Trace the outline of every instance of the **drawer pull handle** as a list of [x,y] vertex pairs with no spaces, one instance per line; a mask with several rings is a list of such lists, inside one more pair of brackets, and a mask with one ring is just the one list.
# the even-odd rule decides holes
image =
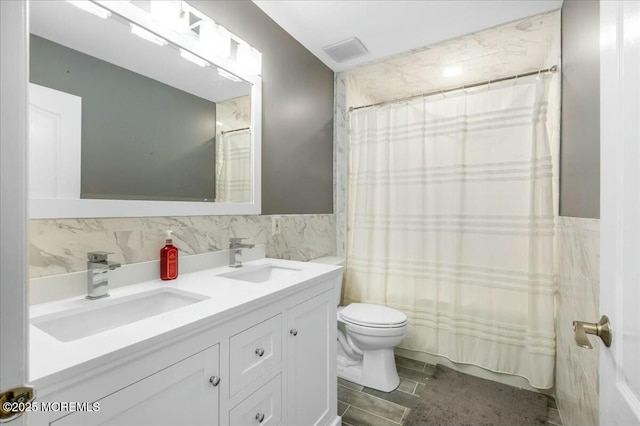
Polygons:
[[290,331],[290,334],[294,336],[297,336],[298,333],[297,329],[293,328],[295,329],[291,329]]
[[263,348],[257,348],[255,351],[256,354],[260,357],[262,357],[263,356],[265,352]]
[[211,386],[216,387],[219,385],[221,378],[217,376],[212,376],[209,378],[209,382],[213,385]]
[[258,423],[262,423],[264,421],[265,417],[266,416],[262,413],[257,413],[255,417],[258,422]]

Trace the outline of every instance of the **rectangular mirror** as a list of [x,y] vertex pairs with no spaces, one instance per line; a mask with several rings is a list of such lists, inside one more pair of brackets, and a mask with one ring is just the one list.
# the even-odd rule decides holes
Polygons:
[[[29,143],[30,217],[35,218],[58,217],[115,217],[232,214],[260,214],[260,77],[240,72],[235,63],[217,56],[223,46],[193,42],[206,34],[214,41],[226,31],[190,8],[173,10],[185,26],[178,31],[165,17],[172,7],[185,8],[186,3],[169,1],[105,2],[33,1],[30,5],[30,127]],[[226,32],[229,58],[239,57],[241,47]],[[164,21],[158,19],[155,8],[161,7]]]

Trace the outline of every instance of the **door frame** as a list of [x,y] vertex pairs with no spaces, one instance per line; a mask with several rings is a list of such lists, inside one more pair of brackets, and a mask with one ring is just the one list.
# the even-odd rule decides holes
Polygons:
[[[28,380],[28,309],[27,286],[28,282],[27,261],[27,158],[28,122],[28,5],[26,0],[14,1],[0,1],[0,94],[0,286],[0,391],[25,385]],[[25,424],[24,416],[11,424]]]

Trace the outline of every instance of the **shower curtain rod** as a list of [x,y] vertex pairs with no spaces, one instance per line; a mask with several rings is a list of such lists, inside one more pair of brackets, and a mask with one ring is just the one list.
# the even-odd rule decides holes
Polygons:
[[398,99],[375,103],[357,107],[350,107],[348,111],[352,111],[377,106],[406,101],[421,97],[425,97],[438,94],[442,94],[454,91],[467,89],[484,85],[488,85],[492,83],[496,83],[539,74],[544,73],[556,73],[558,68],[556,64],[548,68],[539,70],[495,79],[466,85],[459,86],[452,88],[434,91]]
[[237,132],[246,130],[250,130],[250,127],[243,127],[245,128],[240,128],[226,131],[222,131],[221,134],[225,134]]

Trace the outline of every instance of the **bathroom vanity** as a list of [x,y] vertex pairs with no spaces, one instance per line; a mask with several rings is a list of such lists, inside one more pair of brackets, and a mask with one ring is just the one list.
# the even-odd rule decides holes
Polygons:
[[260,259],[246,263],[243,268],[218,267],[185,274],[170,282],[155,280],[110,290],[111,297],[93,301],[78,297],[32,306],[30,318],[30,363],[32,384],[36,389],[38,408],[48,407],[49,411],[29,412],[28,419],[30,425],[95,425],[99,424],[172,425],[279,425],[338,424],[336,388],[336,312],[334,290],[342,278],[342,269],[336,266],[271,259]]

